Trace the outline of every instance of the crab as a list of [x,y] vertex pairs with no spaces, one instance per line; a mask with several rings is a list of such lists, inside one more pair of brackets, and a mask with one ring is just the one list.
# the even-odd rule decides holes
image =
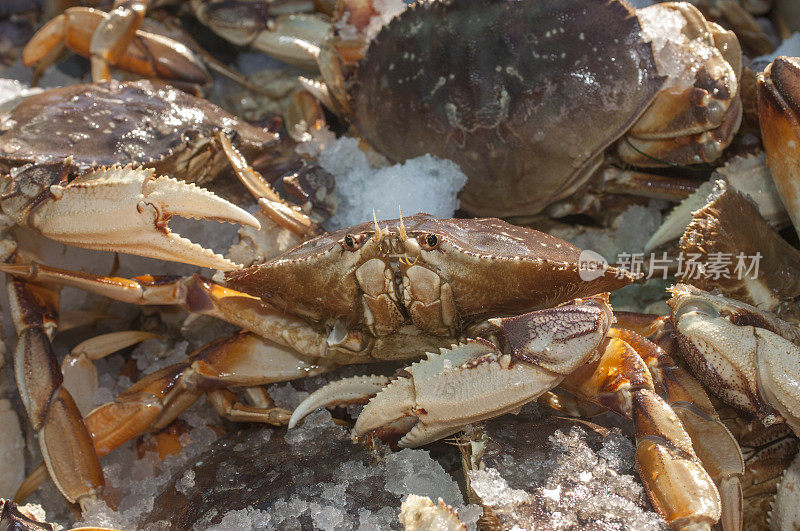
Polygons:
[[[320,47],[305,45],[317,57],[324,82],[306,81],[306,86],[327,106],[346,119],[373,148],[394,162],[428,153],[455,161],[470,179],[461,194],[461,207],[474,215],[529,216],[574,193],[594,175],[613,145],[622,161],[642,167],[715,161],[730,143],[742,119],[738,83],[741,67],[741,52],[735,35],[706,20],[697,9],[687,3],[664,3],[634,12],[624,2],[560,1],[455,0],[416,3],[395,17],[369,41],[368,2],[345,2],[344,10],[353,24]],[[670,35],[659,35],[653,22],[664,18],[675,20],[680,30]],[[653,178],[650,187],[669,188],[662,180]],[[665,58],[678,55],[677,65]]]
[[[525,337],[531,350],[549,351],[571,331],[556,325],[545,332],[536,331],[528,322],[516,322],[514,317],[489,320],[491,324],[503,328],[505,337],[494,343],[470,340],[432,354],[390,378],[379,376],[358,376],[330,383],[311,394],[293,413],[289,423],[290,429],[316,408],[367,402],[353,428],[353,440],[368,442],[375,438],[404,447],[417,447],[461,431],[466,425],[515,411],[544,393],[525,393],[525,389],[493,388],[494,379],[502,380],[511,369],[530,363],[560,375],[552,385],[569,392],[571,397],[591,402],[634,420],[637,438],[636,464],[653,506],[672,528],[708,528],[721,518],[725,529],[741,529],[743,459],[739,446],[721,420],[700,384],[668,354],[671,330],[665,317],[618,312],[588,363],[558,368],[509,344],[507,339]],[[567,403],[549,396],[544,402],[560,409]],[[556,307],[553,314],[565,307]]]
[[[759,481],[768,484],[757,490],[774,491],[777,472],[769,459],[787,463],[797,448],[797,441],[786,436],[787,429],[800,437],[800,388],[793,375],[798,374],[800,359],[800,328],[756,307],[704,291],[692,286],[680,284],[672,289],[673,296],[669,302],[672,312],[671,316],[681,344],[682,357],[694,373],[712,393],[730,407],[748,413],[760,421],[759,438],[750,437],[752,446],[757,446],[767,457],[765,470],[754,472],[752,482]],[[796,490],[782,492],[782,505],[774,509],[770,519],[789,527],[798,525],[796,509],[798,502]]]
[[109,67],[113,65],[139,75],[206,85],[212,80],[206,70],[207,56],[202,50],[193,51],[193,41],[188,47],[179,40],[161,35],[163,31],[145,18],[146,9],[171,4],[184,5],[204,24],[221,36],[237,45],[250,46],[283,61],[307,68],[315,68],[315,63],[292,42],[295,38],[320,42],[329,28],[326,16],[315,13],[315,4],[309,1],[260,2],[208,0],[196,0],[181,3],[174,0],[116,0],[109,14],[91,7],[70,7],[42,27],[28,43],[23,53],[23,61],[27,66],[38,65],[36,70],[41,70],[53,62],[64,45],[77,54],[91,58],[93,81],[106,81],[110,79]]
[[[16,222],[63,243],[86,248],[124,252],[227,270],[236,264],[171,232],[166,225],[172,215],[236,222],[258,229],[260,222],[242,209],[196,185],[206,183],[233,166],[247,188],[255,194],[263,210],[281,226],[306,237],[316,227],[303,213],[283,202],[264,179],[250,168],[246,159],[280,158],[280,144],[277,133],[253,127],[210,103],[170,87],[144,81],[120,83],[114,82],[78,85],[48,90],[28,98],[0,120],[0,173],[5,182],[1,210]],[[86,219],[86,209],[94,213],[94,219]],[[102,230],[96,229],[103,215]]]
[[[224,286],[198,276],[186,278],[109,278],[61,270],[37,264],[4,264],[0,268],[13,276],[9,288],[19,337],[16,351],[18,383],[24,403],[39,438],[49,473],[67,500],[87,503],[101,491],[102,475],[96,459],[139,433],[165,427],[202,394],[228,419],[286,424],[290,413],[270,406],[268,397],[257,407],[240,402],[229,389],[245,388],[317,374],[344,364],[419,357],[426,350],[449,347],[461,339],[505,335],[505,328],[488,324],[486,318],[515,314],[514,323],[549,327],[563,316],[564,331],[571,329],[575,337],[564,336],[562,357],[552,363],[576,366],[589,358],[604,335],[609,315],[605,298],[581,300],[559,309],[527,312],[614,289],[632,282],[632,275],[612,269],[596,272],[591,280],[581,280],[579,266],[580,250],[554,237],[497,220],[438,220],[424,214],[408,218],[361,225],[316,237],[263,265],[226,273]],[[51,371],[25,371],[23,367],[50,366],[48,332],[56,329],[57,294],[52,285],[69,285],[135,304],[182,305],[190,311],[219,318],[244,328],[243,332],[216,340],[194,352],[186,362],[156,372],[141,380],[114,401],[89,413],[84,427],[78,409],[69,405],[57,366]],[[534,385],[545,391],[560,378],[546,370]],[[539,374],[533,365],[528,371],[521,366],[511,371],[507,386],[524,373]],[[467,348],[482,348],[491,344],[476,338]],[[92,435],[86,442],[79,436],[82,429]]]

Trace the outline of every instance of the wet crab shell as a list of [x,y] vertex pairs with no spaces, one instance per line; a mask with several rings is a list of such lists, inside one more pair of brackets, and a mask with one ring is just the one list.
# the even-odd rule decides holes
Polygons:
[[27,98],[6,116],[0,116],[0,173],[27,163],[59,161],[71,156],[76,167],[81,170],[97,166],[139,164],[153,168],[160,174],[165,174],[193,182],[203,182],[213,178],[229,165],[215,138],[217,131],[229,131],[234,138],[234,142],[246,157],[267,152],[277,144],[277,135],[250,125],[203,99],[192,96],[174,88],[145,81],[119,83],[113,81],[105,83],[73,85],[49,90]]
[[[580,249],[556,237],[534,230],[516,226],[497,219],[436,219],[424,213],[403,219],[403,226],[410,240],[425,241],[435,236],[435,248],[408,259],[430,269],[451,286],[462,324],[469,324],[484,317],[518,313],[557,305],[571,299],[614,290],[631,283],[635,276],[612,268],[585,280],[580,277]],[[377,249],[372,238],[375,233],[374,223],[370,222],[319,236],[262,265],[227,273],[226,280],[230,287],[262,298],[289,312],[313,316],[319,319],[342,319],[351,325],[358,323],[361,313],[361,291],[354,277],[359,265],[382,253],[396,257],[405,253],[404,245],[392,236],[385,237]],[[379,221],[382,229],[396,235],[400,230],[400,220]],[[346,251],[342,243],[348,236],[357,242],[364,242],[357,252]]]
[[597,168],[602,151],[626,132],[653,99],[661,85],[650,46],[641,40],[639,20],[622,1],[558,0],[455,0],[448,2],[423,2],[415,4],[385,26],[371,43],[365,57],[346,82],[354,123],[361,134],[380,152],[394,160],[404,160],[428,153],[455,161],[470,178],[461,196],[462,208],[476,215],[523,215],[536,213],[548,204],[571,194]]

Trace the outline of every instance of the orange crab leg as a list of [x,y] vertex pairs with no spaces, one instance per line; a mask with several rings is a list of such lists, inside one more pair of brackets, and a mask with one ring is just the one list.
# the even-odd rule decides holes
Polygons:
[[276,407],[255,407],[240,403],[227,387],[251,387],[319,374],[334,369],[337,364],[300,356],[290,349],[265,340],[249,333],[238,333],[232,336],[216,340],[194,352],[186,362],[167,367],[147,376],[119,395],[115,400],[96,409],[87,416],[86,421],[98,455],[104,455],[125,442],[147,431],[157,431],[170,423],[205,392],[209,392],[209,400],[224,416],[234,421],[261,422],[277,425],[287,424],[291,413]]
[[[50,52],[62,43],[73,52],[93,59],[93,74],[95,82],[108,80],[106,61],[122,69],[141,75],[171,80],[178,80],[204,85],[211,83],[211,78],[200,60],[184,45],[171,39],[137,29],[122,52],[110,41],[112,33],[101,32],[95,41],[96,30],[106,22],[107,13],[91,8],[74,7],[69,9],[43,26],[32,38],[23,50],[22,60],[27,67],[51,57]],[[122,30],[122,34],[128,33],[129,29]]]
[[[323,358],[332,342],[325,334],[302,319],[289,315],[254,296],[225,287],[198,275],[190,277],[163,277],[143,276],[130,279],[118,277],[107,277],[76,271],[63,270],[35,263],[25,265],[0,264],[0,271],[23,277],[30,281],[53,283],[73,287],[120,301],[140,305],[181,305],[191,312],[215,317],[288,347],[303,355]],[[346,343],[355,356],[368,346],[358,334],[350,332],[337,340],[336,345]]]
[[721,512],[719,494],[712,479],[693,450],[691,439],[672,409],[655,391],[652,379],[643,359],[635,348],[612,332],[609,347],[604,350],[599,361],[580,368],[564,380],[561,386],[578,396],[599,404],[634,420],[637,437],[636,461],[642,481],[656,509],[673,528],[691,527],[708,528],[719,520]]
[[254,169],[249,164],[237,149],[231,143],[227,133],[222,131],[218,133],[219,141],[237,176],[247,189],[257,200],[260,207],[269,218],[280,226],[290,231],[301,238],[310,236],[319,232],[319,225],[315,223],[297,207],[291,206],[283,200],[268,182]]
[[33,428],[37,432],[39,443],[46,466],[57,487],[67,500],[83,505],[97,496],[104,486],[103,474],[84,421],[71,395],[62,384],[63,379],[50,341],[57,325],[58,290],[16,278],[10,278],[8,283],[10,303],[18,338],[14,353],[16,378],[21,398]]
[[653,377],[655,386],[660,395],[664,396],[690,436],[694,450],[719,489],[723,508],[722,518],[723,528],[727,530],[739,530],[742,526],[743,502],[741,480],[744,474],[744,460],[738,443],[722,422],[705,391],[697,380],[675,362],[663,349],[630,330],[612,329],[610,335],[621,338],[638,352]]

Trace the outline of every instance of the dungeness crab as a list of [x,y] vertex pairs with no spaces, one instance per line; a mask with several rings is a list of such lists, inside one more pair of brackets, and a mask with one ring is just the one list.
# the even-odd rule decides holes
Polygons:
[[120,83],[113,81],[52,89],[26,99],[6,115],[0,115],[0,175],[5,181],[0,209],[15,222],[66,244],[92,249],[112,250],[226,270],[236,267],[232,262],[171,232],[166,225],[172,215],[236,222],[258,228],[259,222],[244,210],[195,185],[210,181],[233,166],[248,189],[252,191],[269,217],[297,234],[307,235],[314,229],[308,217],[284,203],[267,182],[249,168],[244,159],[279,158],[280,142],[276,133],[250,125],[210,103],[173,88],[145,81]]
[[[310,80],[306,85],[323,103],[348,120],[370,145],[394,162],[428,153],[455,161],[470,179],[461,195],[462,208],[476,215],[521,216],[535,214],[550,204],[571,195],[595,173],[612,144],[622,161],[638,166],[702,163],[717,159],[738,130],[742,112],[738,83],[741,67],[741,51],[735,35],[708,21],[689,3],[662,3],[634,12],[623,1],[561,0],[457,0],[418,2],[395,17],[369,41],[371,2],[341,2],[339,18],[353,22],[320,48],[307,44],[308,51],[317,57],[325,84]],[[673,31],[665,34],[658,27],[663,19]]]
[[[406,219],[366,224],[319,236],[265,264],[225,274],[225,287],[197,276],[189,278],[107,278],[36,265],[2,265],[2,270],[13,275],[11,291],[18,333],[18,381],[26,408],[45,448],[46,465],[66,498],[85,502],[98,495],[102,482],[101,472],[92,466],[94,452],[103,455],[137,434],[167,425],[204,392],[223,415],[234,420],[286,423],[289,415],[276,407],[244,405],[230,390],[317,374],[341,365],[379,360],[416,358],[426,351],[444,351],[410,368],[421,385],[427,410],[414,410],[429,420],[412,430],[406,440],[418,444],[458,430],[463,423],[513,410],[556,385],[573,372],[588,394],[629,409],[641,433],[640,466],[654,502],[670,522],[710,524],[720,517],[720,502],[716,487],[696,457],[688,436],[668,406],[654,391],[642,356],[650,357],[655,346],[630,331],[609,332],[613,317],[606,297],[598,294],[632,282],[631,274],[609,268],[584,279],[579,264],[580,250],[557,238],[492,219],[442,220],[420,214]],[[85,429],[77,412],[62,408],[63,394],[58,371],[23,371],[19,367],[47,366],[48,332],[56,327],[57,303],[53,293],[43,288],[54,283],[76,287],[135,304],[182,304],[190,311],[218,317],[247,330],[200,348],[185,362],[159,370],[87,416]],[[70,447],[52,437],[70,430],[88,429],[94,449]],[[621,380],[605,381],[597,370],[624,374]],[[451,418],[449,404],[462,403],[463,417]],[[582,370],[587,360],[602,359]]]

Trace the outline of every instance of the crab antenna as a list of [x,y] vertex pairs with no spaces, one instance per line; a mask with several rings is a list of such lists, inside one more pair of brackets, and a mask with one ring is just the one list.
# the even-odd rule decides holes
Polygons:
[[376,242],[380,242],[382,240],[383,232],[379,225],[377,221],[375,209],[373,208],[372,212],[373,214],[373,219],[375,226],[375,233],[373,237],[373,238]]
[[399,234],[401,241],[405,241],[408,238],[403,221],[402,214],[402,210],[400,206],[398,205],[400,223]]

